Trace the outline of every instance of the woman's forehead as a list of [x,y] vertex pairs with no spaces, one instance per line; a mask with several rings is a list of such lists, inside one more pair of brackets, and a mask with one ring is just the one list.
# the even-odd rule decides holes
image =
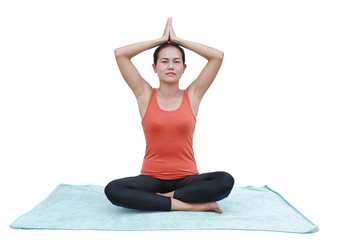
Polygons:
[[182,53],[177,48],[173,47],[167,47],[163,49],[159,52],[159,58],[180,58],[181,60],[182,56]]

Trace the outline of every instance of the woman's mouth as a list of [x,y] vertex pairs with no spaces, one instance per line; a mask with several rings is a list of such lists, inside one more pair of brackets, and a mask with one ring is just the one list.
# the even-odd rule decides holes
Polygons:
[[175,73],[173,72],[170,72],[166,73],[166,75],[175,75]]

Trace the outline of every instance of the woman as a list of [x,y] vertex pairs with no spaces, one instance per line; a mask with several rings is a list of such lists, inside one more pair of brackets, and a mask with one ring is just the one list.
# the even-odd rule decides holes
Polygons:
[[[217,75],[223,60],[223,52],[210,47],[178,38],[174,32],[171,17],[167,22],[163,36],[158,39],[129,45],[115,50],[116,60],[123,77],[133,92],[137,100],[143,128],[146,139],[146,151],[141,173],[139,176],[120,179],[110,182],[105,189],[106,196],[113,204],[133,209],[165,211],[175,210],[194,211],[214,211],[222,214],[223,208],[215,202],[228,196],[232,189],[234,181],[231,175],[225,172],[216,172],[199,174],[195,161],[192,141],[198,109],[203,96]],[[207,59],[208,62],[196,80],[192,82],[186,90],[179,89],[179,81],[186,68],[184,51],[180,46],[187,48]],[[153,89],[147,81],[143,79],[131,61],[133,57],[142,52],[159,45],[154,54],[153,68],[161,83],[158,89]]]

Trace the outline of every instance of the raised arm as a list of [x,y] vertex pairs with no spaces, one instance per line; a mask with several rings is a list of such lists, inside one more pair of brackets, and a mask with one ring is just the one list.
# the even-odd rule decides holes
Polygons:
[[146,90],[152,87],[144,80],[132,62],[131,59],[135,56],[142,52],[157,46],[168,41],[169,39],[169,21],[168,21],[164,32],[162,37],[157,39],[128,45],[120,48],[115,49],[115,56],[118,66],[123,77],[133,92],[137,99],[143,94],[145,90]]
[[174,42],[194,52],[207,59],[208,61],[207,63],[197,78],[197,79],[192,82],[187,89],[191,102],[193,108],[193,112],[194,110],[197,115],[198,108],[201,100],[208,89],[213,82],[222,64],[224,53],[221,51],[211,47],[198,43],[185,40],[177,37],[174,32],[171,21],[169,21],[170,33],[169,37],[171,42]]

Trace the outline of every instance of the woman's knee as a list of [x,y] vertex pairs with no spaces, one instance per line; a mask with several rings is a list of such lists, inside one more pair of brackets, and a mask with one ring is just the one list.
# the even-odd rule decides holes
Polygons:
[[216,172],[217,183],[218,187],[219,185],[220,191],[224,191],[224,194],[227,195],[229,194],[232,189],[234,185],[235,180],[234,179],[232,175],[226,172],[219,171],[221,172]]
[[119,200],[122,188],[123,188],[121,183],[120,179],[119,179],[111,181],[109,184],[108,183],[104,190],[105,194],[108,199],[109,200],[114,204],[118,205]]

